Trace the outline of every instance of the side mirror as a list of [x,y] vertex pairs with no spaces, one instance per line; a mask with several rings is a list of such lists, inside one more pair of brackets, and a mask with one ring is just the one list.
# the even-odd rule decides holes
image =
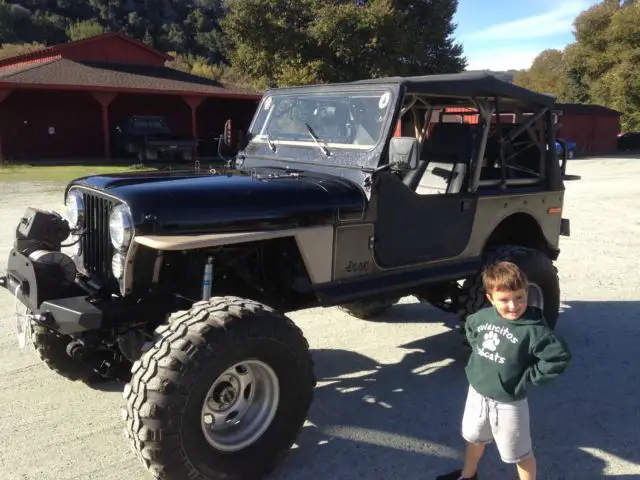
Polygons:
[[228,147],[233,145],[233,136],[232,121],[233,120],[229,119],[225,122],[224,129],[223,140],[225,145]]
[[408,171],[417,168],[419,157],[419,143],[417,139],[413,137],[393,137],[390,142],[389,149],[389,166],[392,171]]

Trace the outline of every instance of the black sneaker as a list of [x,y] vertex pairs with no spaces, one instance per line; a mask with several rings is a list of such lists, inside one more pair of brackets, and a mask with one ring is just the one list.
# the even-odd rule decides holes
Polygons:
[[473,477],[468,478],[464,477],[461,477],[461,473],[462,471],[463,470],[459,469],[457,470],[444,475],[438,476],[437,475],[436,480],[458,480],[462,479],[467,480],[478,480],[478,476],[476,472]]

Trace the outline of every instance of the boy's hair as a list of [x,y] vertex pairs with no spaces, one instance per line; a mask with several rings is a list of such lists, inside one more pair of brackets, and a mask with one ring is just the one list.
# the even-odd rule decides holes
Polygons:
[[498,291],[515,291],[527,288],[528,281],[526,276],[518,266],[511,262],[506,261],[502,261],[488,266],[483,272],[482,277],[484,288],[487,293]]

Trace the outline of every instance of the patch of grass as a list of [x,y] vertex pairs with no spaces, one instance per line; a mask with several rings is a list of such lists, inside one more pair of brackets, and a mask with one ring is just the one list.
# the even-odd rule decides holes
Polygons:
[[143,165],[73,165],[51,166],[13,165],[10,164],[0,167],[0,182],[30,182],[34,181],[41,182],[55,182],[66,183],[74,179],[90,175],[117,173],[126,173],[140,171],[158,170],[155,167]]

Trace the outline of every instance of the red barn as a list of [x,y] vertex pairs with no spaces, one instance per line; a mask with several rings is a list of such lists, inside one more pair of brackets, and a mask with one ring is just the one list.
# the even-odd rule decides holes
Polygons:
[[589,155],[616,151],[617,136],[621,129],[620,120],[621,113],[615,110],[598,105],[564,104],[557,103],[554,108],[558,113],[558,122],[562,125],[555,136],[577,143],[576,154]]
[[173,133],[205,137],[222,133],[224,122],[231,117],[235,128],[247,129],[261,94],[222,84],[216,81],[185,73],[165,66],[173,58],[119,32],[111,32],[77,41],[58,45],[38,51],[0,60],[0,146],[3,157],[8,160],[36,160],[40,158],[111,158],[111,133],[130,115],[164,115]]
[[[575,154],[591,155],[612,152],[616,150],[617,136],[621,129],[620,122],[621,113],[617,111],[603,106],[586,104],[574,104],[556,103],[552,109],[560,126],[556,133],[556,137],[569,141],[576,142]],[[448,121],[461,122],[477,124],[480,119],[475,109],[460,107],[458,108],[447,108],[445,115]],[[516,120],[514,114],[501,114],[500,119],[501,123],[512,123]]]

